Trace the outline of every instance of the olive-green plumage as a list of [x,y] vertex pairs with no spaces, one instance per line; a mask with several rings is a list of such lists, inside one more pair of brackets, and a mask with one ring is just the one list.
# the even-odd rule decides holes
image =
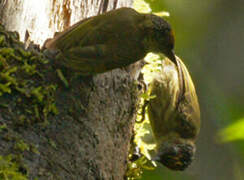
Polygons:
[[[176,58],[182,70],[182,77],[184,81],[184,93],[182,94],[179,84],[177,68],[172,62],[167,59],[163,61],[160,72],[155,72],[153,80],[149,86],[150,95],[156,95],[156,98],[150,99],[148,107],[148,113],[150,122],[157,145],[157,155],[154,159],[171,169],[176,170],[183,170],[189,166],[195,153],[195,141],[200,129],[200,112],[197,95],[191,78],[187,69],[183,63],[179,58]],[[180,93],[182,96],[179,101]]]
[[97,73],[101,73],[115,68],[124,67],[141,59],[149,52],[163,53],[173,61],[175,61],[173,50],[174,46],[174,37],[170,25],[163,19],[157,16],[150,14],[141,14],[130,8],[120,8],[106,13],[83,20],[72,26],[45,43],[45,48],[52,50],[58,50],[59,52],[56,58],[59,63],[71,69],[84,75],[89,75]]

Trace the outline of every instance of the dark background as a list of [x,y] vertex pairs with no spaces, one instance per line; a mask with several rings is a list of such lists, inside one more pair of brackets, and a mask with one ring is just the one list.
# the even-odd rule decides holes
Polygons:
[[[173,172],[161,166],[154,171],[145,171],[142,180],[228,180],[244,180],[244,124],[239,126],[220,137],[218,135],[220,131],[231,126],[236,123],[240,122],[244,122],[244,22],[244,0],[181,0],[144,0],[151,5],[152,12],[167,11],[171,14],[168,20],[173,27],[176,35],[176,54],[183,59],[194,81],[199,98],[201,109],[202,124],[200,135],[197,142],[197,154],[194,162],[189,169],[184,172]],[[223,138],[231,138],[233,136],[232,141],[222,142]]]

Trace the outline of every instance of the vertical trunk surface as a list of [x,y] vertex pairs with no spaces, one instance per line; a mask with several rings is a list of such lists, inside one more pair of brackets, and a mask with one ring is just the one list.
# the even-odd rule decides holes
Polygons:
[[[44,65],[48,69],[42,72],[44,76],[43,80],[33,78],[31,82],[35,80],[37,84],[43,81],[58,84],[53,96],[59,113],[55,115],[48,114],[45,122],[42,115],[37,114],[38,109],[34,104],[25,101],[31,101],[29,97],[21,98],[27,94],[15,89],[8,93],[4,93],[0,98],[0,157],[5,158],[5,162],[12,167],[15,163],[18,168],[16,171],[25,175],[30,179],[38,178],[40,180],[54,179],[67,180],[72,180],[113,179],[118,180],[123,179],[126,169],[126,165],[131,135],[135,117],[136,97],[136,90],[133,78],[131,74],[123,69],[118,69],[89,78],[79,78],[72,81],[69,88],[65,88],[52,68]],[[38,44],[42,44],[47,37],[51,37],[55,31],[60,31],[80,20],[84,18],[123,6],[131,6],[133,0],[116,0],[112,1],[104,0],[53,0],[52,2],[48,0],[39,1],[33,0],[28,0],[18,1],[11,0],[0,2],[0,20],[8,30],[19,32],[21,40],[24,40],[27,29],[31,40]],[[22,119],[32,118],[34,116],[39,116],[39,122],[31,123]],[[6,57],[2,54],[1,49],[7,46],[12,49],[12,44],[17,42],[12,42],[8,45],[4,44],[0,47],[0,55]],[[30,109],[34,105],[33,112],[27,110],[28,106],[24,107],[25,103],[29,103]],[[10,42],[6,35],[0,30],[0,35],[3,35],[6,41]],[[10,163],[6,158],[10,155],[13,157]],[[13,49],[16,56],[16,45]],[[22,44],[17,46],[22,49]]]

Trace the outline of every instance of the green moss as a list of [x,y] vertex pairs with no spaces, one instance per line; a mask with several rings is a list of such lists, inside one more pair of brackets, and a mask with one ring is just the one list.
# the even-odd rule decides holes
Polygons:
[[19,140],[19,141],[15,143],[14,148],[16,150],[21,152],[28,151],[30,150],[30,146],[22,140]]
[[0,46],[4,46],[5,40],[5,36],[4,35],[0,35]]
[[1,126],[0,124],[0,132],[1,132],[7,129],[7,125],[6,124],[2,124]]
[[0,156],[0,179],[3,180],[26,180],[29,179],[25,176],[27,175],[22,174],[19,170],[20,167],[18,165],[13,159],[11,155],[7,155],[9,156]]
[[57,145],[56,145],[55,141],[51,140],[53,139],[48,139],[49,144],[55,149],[57,149]]
[[[18,124],[23,124],[23,125],[31,123],[38,121],[39,122],[47,120],[47,116],[52,114],[56,115],[58,111],[55,104],[55,94],[57,86],[56,84],[51,82],[46,75],[46,73],[52,71],[50,66],[44,66],[50,62],[43,57],[43,56],[39,51],[35,50],[30,51],[24,49],[24,45],[18,41],[18,34],[13,32],[5,32],[0,24],[0,97],[8,94],[12,94],[20,100],[15,102],[15,107],[12,107],[12,112],[18,111],[18,117],[20,117],[15,120],[19,120]],[[4,106],[4,108],[6,104],[2,104],[0,108]]]
[[36,145],[32,144],[30,144],[30,151],[36,154],[40,155],[40,153]]

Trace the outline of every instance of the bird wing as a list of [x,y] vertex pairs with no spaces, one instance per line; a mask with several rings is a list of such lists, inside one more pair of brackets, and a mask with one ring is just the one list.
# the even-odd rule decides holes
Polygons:
[[[190,75],[185,65],[181,59],[177,57],[178,61],[179,60],[182,71],[182,73],[184,80],[184,84],[185,90],[184,99],[182,100],[182,104],[184,104],[184,109],[185,108],[183,112],[185,111],[187,113],[185,114],[192,117],[187,117],[190,119],[200,126],[200,109],[197,95],[194,84]],[[183,106],[183,105],[181,106],[182,108]]]
[[92,17],[88,18],[87,18],[80,21],[69,27],[65,30],[62,32],[56,32],[54,36],[54,38],[46,40],[44,44],[44,48],[51,49],[56,49],[56,43],[60,41],[61,38],[65,36],[69,33],[75,28],[83,23],[84,23],[90,19]]
[[130,31],[132,26],[137,24],[135,16],[140,16],[136,11],[130,8],[121,8],[116,10],[115,10],[96,16],[91,17],[87,19],[81,21],[75,24],[66,30],[55,37],[46,44],[46,48],[60,49],[64,51],[69,48],[72,48],[76,46],[89,46],[99,44],[107,44],[107,41],[110,41],[114,39],[123,39],[123,34],[127,33],[131,34]]

